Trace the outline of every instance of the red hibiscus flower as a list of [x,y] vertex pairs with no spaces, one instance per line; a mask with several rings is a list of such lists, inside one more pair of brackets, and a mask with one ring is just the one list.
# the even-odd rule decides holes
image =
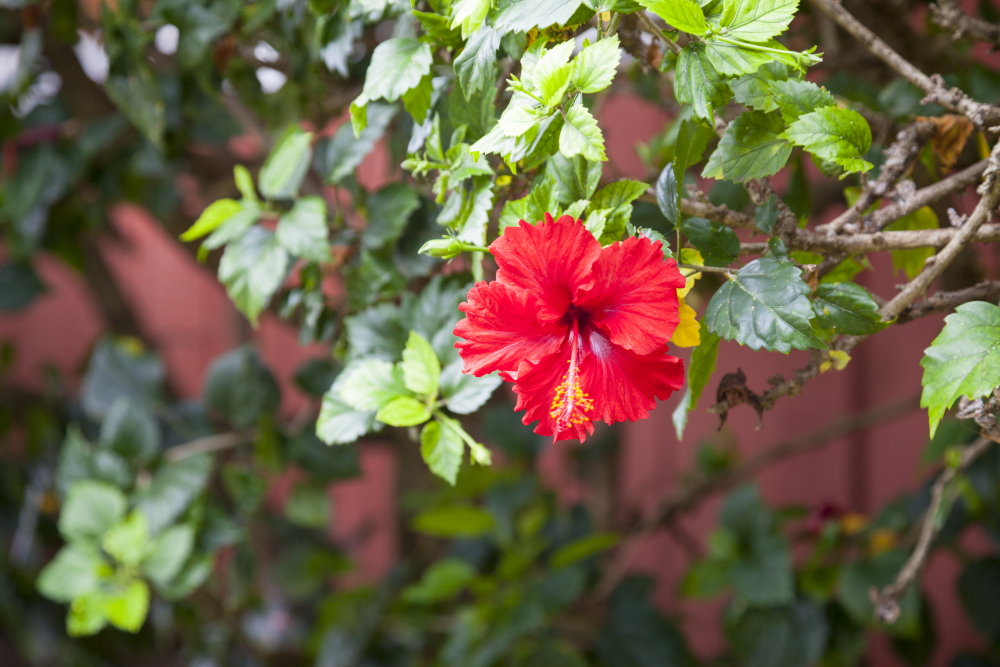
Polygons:
[[548,213],[544,222],[534,225],[521,220],[520,227],[509,227],[490,247],[499,268],[494,282],[477,282],[460,308],[467,316],[456,325],[455,334],[466,340],[456,343],[464,362],[463,372],[480,376],[495,371],[512,383],[518,396],[517,410],[525,410],[524,424],[540,421],[534,432],[559,439],[584,439],[593,432],[593,421],[602,420],[609,424],[646,418],[658,399],[665,399],[683,384],[683,362],[665,353],[667,343],[679,323],[677,289],[686,285],[673,260],[664,260],[660,243],[641,237],[603,247],[580,222],[567,215],[554,221]]

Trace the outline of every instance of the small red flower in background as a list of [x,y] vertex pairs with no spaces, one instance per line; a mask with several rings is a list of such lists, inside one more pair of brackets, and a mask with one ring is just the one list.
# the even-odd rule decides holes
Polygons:
[[646,418],[658,399],[665,399],[683,384],[683,362],[666,353],[667,343],[679,323],[677,289],[686,285],[673,260],[664,260],[660,243],[641,237],[603,247],[580,222],[567,215],[554,221],[548,213],[544,222],[534,225],[521,220],[520,227],[509,227],[490,247],[499,268],[494,283],[477,282],[460,308],[467,316],[456,325],[455,334],[465,340],[456,344],[464,361],[463,372],[481,376],[495,371],[512,383],[519,399],[515,410],[525,410],[524,424],[539,420],[534,432],[559,439],[584,439],[593,432],[593,421],[602,420],[609,424]]

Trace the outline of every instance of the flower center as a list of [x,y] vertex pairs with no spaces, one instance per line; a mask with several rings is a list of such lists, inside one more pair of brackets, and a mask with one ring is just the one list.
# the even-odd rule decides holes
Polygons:
[[579,362],[580,339],[579,330],[579,321],[578,317],[573,317],[573,324],[571,346],[571,357],[569,361],[569,369],[562,382],[556,389],[549,415],[556,420],[555,436],[573,426],[580,425],[592,420],[585,414],[593,409],[593,402],[583,390],[580,385]]

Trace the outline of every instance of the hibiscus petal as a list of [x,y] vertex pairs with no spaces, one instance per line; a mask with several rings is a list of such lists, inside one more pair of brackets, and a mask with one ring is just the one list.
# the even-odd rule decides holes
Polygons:
[[538,420],[534,433],[544,436],[556,436],[555,441],[577,439],[583,442],[594,429],[592,422],[572,425],[556,434],[556,420],[551,414],[557,389],[565,380],[571,356],[571,347],[567,343],[556,353],[550,355],[536,362],[524,362],[517,373],[517,380],[513,388],[518,397],[515,411],[526,410],[522,422],[527,425]]
[[664,260],[660,243],[651,241],[644,237],[634,237],[604,248],[592,269],[593,283],[579,290],[575,300],[576,305],[588,313],[591,322],[605,332],[613,343],[642,355],[650,353],[668,343],[679,322],[677,289],[685,287],[685,278],[678,272],[675,259]]
[[508,379],[512,373],[516,376],[519,364],[525,359],[536,361],[557,351],[567,336],[567,326],[552,321],[540,322],[537,316],[539,305],[538,299],[529,293],[498,282],[489,283],[479,282],[470,291],[466,300],[458,308],[466,313],[466,318],[457,323],[454,334],[466,340],[455,344],[463,360],[463,372],[480,376],[499,370]]
[[508,227],[490,247],[498,266],[497,281],[529,291],[539,297],[542,307],[538,317],[551,320],[561,318],[567,311],[574,295],[579,290],[592,284],[591,268],[601,253],[601,245],[584,226],[570,216],[563,216],[555,221],[546,213],[546,221],[535,225],[522,221],[518,227]]
[[598,330],[588,330],[583,337],[585,354],[580,366],[579,374],[582,390],[594,403],[593,418],[602,420],[609,424],[646,418],[650,410],[655,408],[657,399],[664,400],[681,387],[684,379],[683,361],[665,353],[665,345],[650,354],[643,355],[615,345]]

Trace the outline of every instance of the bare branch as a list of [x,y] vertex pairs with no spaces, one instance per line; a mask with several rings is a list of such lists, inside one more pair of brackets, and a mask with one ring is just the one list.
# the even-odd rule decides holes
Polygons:
[[946,312],[950,311],[959,305],[973,301],[985,301],[996,302],[1000,297],[1000,280],[985,281],[971,287],[951,292],[939,292],[917,303],[912,304],[902,311],[897,318],[897,323],[904,323],[933,314]]
[[993,148],[989,161],[989,165],[984,173],[985,180],[978,190],[981,198],[974,211],[945,247],[936,255],[928,259],[928,263],[920,274],[913,280],[894,298],[879,311],[885,321],[895,318],[908,306],[927,291],[933,281],[939,277],[947,267],[974,238],[979,228],[990,219],[994,211],[1000,203],[1000,179],[997,174],[1000,169],[1000,142]]
[[953,111],[964,114],[981,130],[986,130],[1000,122],[1000,108],[976,102],[956,88],[947,88],[942,77],[937,74],[928,76],[900,55],[853,16],[836,0],[811,0],[814,5],[829,16],[854,37],[868,50],[883,61],[904,78],[925,92],[926,96],[925,101],[939,104]]
[[689,216],[702,217],[735,229],[747,229],[755,233],[763,234],[757,227],[753,217],[739,212],[730,210],[725,206],[716,206],[708,202],[687,198],[681,198],[681,212]]
[[938,477],[931,489],[931,502],[924,516],[918,541],[910,557],[904,565],[891,585],[887,586],[880,592],[873,588],[871,594],[876,617],[883,622],[894,623],[899,617],[900,612],[899,601],[911,584],[915,581],[927,560],[934,537],[938,534],[943,521],[940,515],[949,491],[949,483],[995,442],[1000,440],[1000,434],[994,434],[989,430],[985,430],[983,436],[961,451],[961,458],[956,465],[947,467]]
[[989,22],[977,17],[970,16],[962,11],[958,0],[937,0],[937,3],[930,6],[932,20],[943,28],[952,31],[954,40],[967,36],[980,41],[989,42],[996,46],[1000,46],[1000,26]]
[[[790,240],[789,247],[793,249],[808,250],[821,253],[837,253],[843,255],[857,255],[871,252],[929,247],[934,248],[943,248],[960,232],[961,228],[946,227],[937,229],[902,231],[890,231],[848,236],[824,236],[805,230],[797,230]],[[1000,240],[1000,225],[983,225],[972,237],[971,242],[991,242]]]
[[898,219],[938,200],[949,194],[963,190],[978,181],[986,169],[989,159],[987,158],[976,163],[967,168],[929,186],[917,190],[911,195],[898,202],[882,208],[872,213],[869,219],[865,220],[865,229],[880,230]]
[[168,461],[173,462],[201,454],[211,453],[235,447],[253,441],[253,432],[227,432],[196,439],[171,448],[166,452],[165,457]]

